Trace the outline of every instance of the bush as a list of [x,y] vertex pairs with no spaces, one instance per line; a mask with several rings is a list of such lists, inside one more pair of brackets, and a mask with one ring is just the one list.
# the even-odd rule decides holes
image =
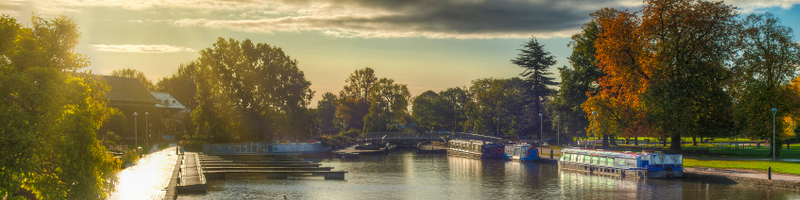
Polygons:
[[207,142],[203,141],[191,140],[193,141],[183,142],[182,146],[186,152],[202,152],[203,148],[203,144],[207,144]]
[[135,165],[139,159],[141,154],[141,152],[137,149],[128,149],[130,150],[125,150],[123,155],[122,158],[123,167],[128,165],[129,162],[131,165]]
[[349,130],[341,132],[337,135],[342,136],[349,138],[355,138],[359,137],[361,133],[360,130],[359,130],[352,128]]

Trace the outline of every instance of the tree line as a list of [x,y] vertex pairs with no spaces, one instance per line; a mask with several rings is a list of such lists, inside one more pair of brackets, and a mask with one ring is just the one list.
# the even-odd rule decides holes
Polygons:
[[571,134],[585,136],[595,133],[603,138],[603,145],[608,147],[609,137],[659,137],[672,140],[670,150],[681,150],[681,137],[732,137],[741,136],[753,139],[772,139],[772,108],[777,108],[776,119],[778,143],[794,132],[792,127],[786,126],[798,112],[797,70],[800,65],[800,45],[794,41],[792,29],[782,25],[778,18],[769,13],[751,14],[741,19],[736,7],[724,3],[693,0],[667,1],[648,0],[639,12],[603,8],[591,14],[591,21],[583,25],[582,32],[574,35],[569,45],[574,49],[569,59],[572,66],[559,68],[562,79],[559,89],[553,99],[552,111],[559,113],[565,118],[566,130]]

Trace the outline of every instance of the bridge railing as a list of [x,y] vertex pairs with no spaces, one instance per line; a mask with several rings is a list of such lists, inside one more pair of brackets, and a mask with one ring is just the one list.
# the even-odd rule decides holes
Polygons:
[[371,132],[373,133],[368,133],[363,136],[360,140],[374,140],[397,139],[426,139],[437,140],[441,138],[448,138],[452,137],[453,133],[449,132]]

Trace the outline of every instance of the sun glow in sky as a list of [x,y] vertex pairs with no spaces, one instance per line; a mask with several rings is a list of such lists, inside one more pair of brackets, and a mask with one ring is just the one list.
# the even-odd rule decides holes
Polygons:
[[[642,0],[424,0],[408,1],[386,0],[291,0],[273,1],[239,0],[216,1],[210,0],[40,0],[31,1],[0,0],[0,12],[15,18],[23,24],[28,22],[32,13],[47,19],[60,15],[73,17],[83,35],[76,51],[91,58],[90,70],[96,74],[110,74],[114,69],[131,68],[142,71],[153,81],[172,74],[183,63],[187,63],[199,57],[198,51],[210,47],[218,37],[251,40],[280,47],[290,56],[297,60],[316,93],[312,103],[312,108],[325,92],[339,93],[347,76],[356,69],[372,67],[379,77],[387,77],[408,85],[413,96],[428,90],[440,91],[450,87],[469,86],[471,81],[479,78],[519,76],[522,69],[510,63],[522,43],[534,36],[557,58],[558,63],[551,69],[557,77],[556,67],[568,65],[567,58],[572,50],[567,46],[571,35],[579,32],[582,24],[588,22],[590,13],[604,7],[638,10],[642,4]],[[796,30],[800,29],[800,0],[734,0],[725,2],[739,7],[744,14],[755,12],[772,12],[788,26]]]

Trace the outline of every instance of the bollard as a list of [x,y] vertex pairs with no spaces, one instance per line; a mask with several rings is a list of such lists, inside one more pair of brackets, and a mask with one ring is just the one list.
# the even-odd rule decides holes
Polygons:
[[553,149],[550,149],[550,159],[553,159]]
[[771,180],[773,179],[770,177],[772,177],[771,174],[771,167],[769,167],[768,170],[768,179]]

